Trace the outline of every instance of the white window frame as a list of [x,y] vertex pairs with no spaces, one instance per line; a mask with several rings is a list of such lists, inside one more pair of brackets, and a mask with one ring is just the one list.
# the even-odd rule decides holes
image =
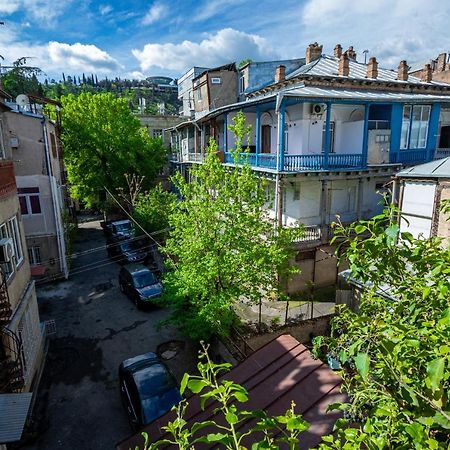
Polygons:
[[217,77],[211,77],[211,84],[221,84],[222,82],[221,77],[215,76]]
[[[400,148],[403,149],[425,149],[427,146],[429,127],[431,114],[431,105],[404,105],[402,119],[401,139]],[[424,111],[427,111],[428,118],[426,121],[422,120],[414,120],[414,112],[420,109],[420,119],[422,119],[424,115]],[[417,142],[413,144],[412,142],[413,128],[415,122],[418,122],[417,138]],[[409,118],[405,119],[405,112],[409,109]],[[424,136],[420,137],[422,131],[425,130]]]
[[239,88],[240,94],[243,94],[245,91],[245,76],[244,72],[240,72],[239,79]]
[[20,266],[24,259],[23,250],[22,239],[18,221],[17,216],[13,216],[13,217],[4,222],[0,226],[0,238],[11,238],[13,242],[13,256],[12,261],[7,263],[3,264],[3,268],[5,272],[6,278],[8,279],[14,275],[16,269]]
[[41,251],[41,247],[39,246],[32,246],[28,247],[28,253],[30,266],[34,266],[33,267],[42,265]]

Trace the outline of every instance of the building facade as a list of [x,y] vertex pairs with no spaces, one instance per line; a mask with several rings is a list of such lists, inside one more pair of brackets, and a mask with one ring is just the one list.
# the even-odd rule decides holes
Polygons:
[[[0,134],[0,293],[0,393],[28,392],[33,391],[38,381],[43,366],[45,333],[45,327],[40,323],[34,283],[31,278],[24,229],[22,222],[12,155]],[[4,117],[7,110],[1,103],[0,124],[5,127]]]
[[20,105],[13,103],[8,103],[11,109],[3,114],[3,137],[5,146],[13,158],[20,205],[32,274],[36,278],[50,279],[68,276],[65,235],[63,217],[67,207],[67,195],[58,124],[45,117],[40,108],[31,108],[30,104]]
[[[371,218],[383,209],[383,194],[389,191],[389,184],[400,167],[433,160],[443,154],[437,152],[438,138],[445,123],[450,102],[450,84],[409,76],[406,61],[401,61],[397,71],[379,68],[375,58],[370,58],[368,64],[360,63],[352,47],[344,52],[339,44],[335,47],[333,55],[322,55],[322,46],[314,42],[306,49],[305,64],[288,74],[282,64],[275,69],[272,83],[249,93],[244,101],[213,109],[194,122],[184,134],[177,130],[174,134],[174,166],[187,173],[190,165],[203,162],[208,136],[213,136],[218,143],[220,160],[229,165],[248,163],[261,176],[268,180],[275,199],[272,213],[281,225],[288,226],[298,221],[306,226],[306,236],[295,245],[298,251],[295,262],[302,271],[289,285],[288,290],[293,292],[303,290],[308,281],[320,286],[335,284],[338,271],[330,242],[333,235],[331,224],[338,217],[344,223]],[[254,132],[247,152],[237,155],[233,154],[234,138],[228,127],[238,111],[242,111]],[[200,140],[191,137],[200,133]]]

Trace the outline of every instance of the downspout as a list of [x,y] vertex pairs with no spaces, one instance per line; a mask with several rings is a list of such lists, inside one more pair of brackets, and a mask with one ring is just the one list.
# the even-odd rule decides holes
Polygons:
[[54,179],[51,164],[49,150],[46,121],[44,117],[41,122],[43,127],[44,142],[46,162],[47,170],[49,181],[52,201],[54,216],[56,231],[57,242],[59,257],[60,269],[66,279],[68,278],[68,270],[65,250],[64,233],[59,212],[61,211],[60,204],[55,191]]

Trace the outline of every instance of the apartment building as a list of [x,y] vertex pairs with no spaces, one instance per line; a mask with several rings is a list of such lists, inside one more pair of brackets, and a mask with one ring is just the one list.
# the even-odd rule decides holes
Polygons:
[[188,172],[190,165],[203,161],[208,126],[212,128],[220,149],[219,157],[226,164],[233,165],[235,161],[231,150],[234,146],[234,137],[227,127],[238,111],[242,111],[253,130],[250,152],[239,155],[238,164],[248,162],[260,176],[267,179],[275,197],[272,213],[282,225],[288,226],[296,221],[306,226],[306,236],[296,244],[297,254],[295,262],[302,271],[287,287],[290,292],[302,290],[311,281],[318,286],[335,284],[338,270],[330,241],[333,235],[331,224],[338,216],[343,223],[370,218],[382,210],[382,194],[390,191],[389,184],[401,167],[429,161],[442,156],[442,152],[437,153],[438,137],[443,132],[450,103],[450,85],[424,77],[420,78],[409,75],[407,61],[401,61],[396,71],[380,68],[375,57],[371,57],[367,64],[358,61],[353,46],[344,51],[341,45],[336,45],[332,55],[323,54],[321,45],[315,43],[308,46],[305,56],[305,64],[287,74],[283,64],[275,69],[272,83],[248,93],[245,100],[214,109],[195,121],[196,132],[205,134],[200,146],[192,139],[185,140],[174,132],[174,147],[187,142],[173,165],[183,172]]
[[[31,278],[24,228],[22,222],[13,161],[11,151],[5,143],[4,135],[0,134],[0,393],[12,393],[33,391],[43,365],[45,327],[40,323],[34,283]],[[5,116],[10,109],[0,102],[0,126],[3,130],[5,126]]]
[[50,279],[68,276],[68,270],[63,215],[68,205],[68,195],[65,185],[65,174],[62,159],[62,149],[59,137],[59,125],[57,121],[49,120],[43,113],[41,99],[19,96],[18,101],[8,102],[9,110],[3,114],[3,132],[5,147],[10,153],[13,159],[20,206],[32,275],[37,279]]

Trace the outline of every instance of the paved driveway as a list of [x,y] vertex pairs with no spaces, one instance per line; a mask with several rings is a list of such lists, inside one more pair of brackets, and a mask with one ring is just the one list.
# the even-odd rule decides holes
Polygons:
[[196,352],[191,343],[185,341],[172,329],[165,327],[158,331],[156,324],[167,317],[167,311],[160,309],[140,311],[119,291],[117,277],[120,266],[107,258],[104,238],[98,222],[89,222],[81,225],[75,251],[84,253],[73,260],[73,275],[66,281],[40,287],[38,293],[41,321],[53,319],[56,323],[56,334],[51,338],[46,366],[42,378],[35,410],[36,428],[34,439],[29,441],[25,448],[49,450],[58,449],[96,450],[113,449],[115,443],[129,435],[131,431],[120,400],[117,373],[118,366],[123,359],[142,353],[154,350],[163,342],[182,339],[184,347],[168,364],[179,381],[185,371],[193,372],[196,364]]

